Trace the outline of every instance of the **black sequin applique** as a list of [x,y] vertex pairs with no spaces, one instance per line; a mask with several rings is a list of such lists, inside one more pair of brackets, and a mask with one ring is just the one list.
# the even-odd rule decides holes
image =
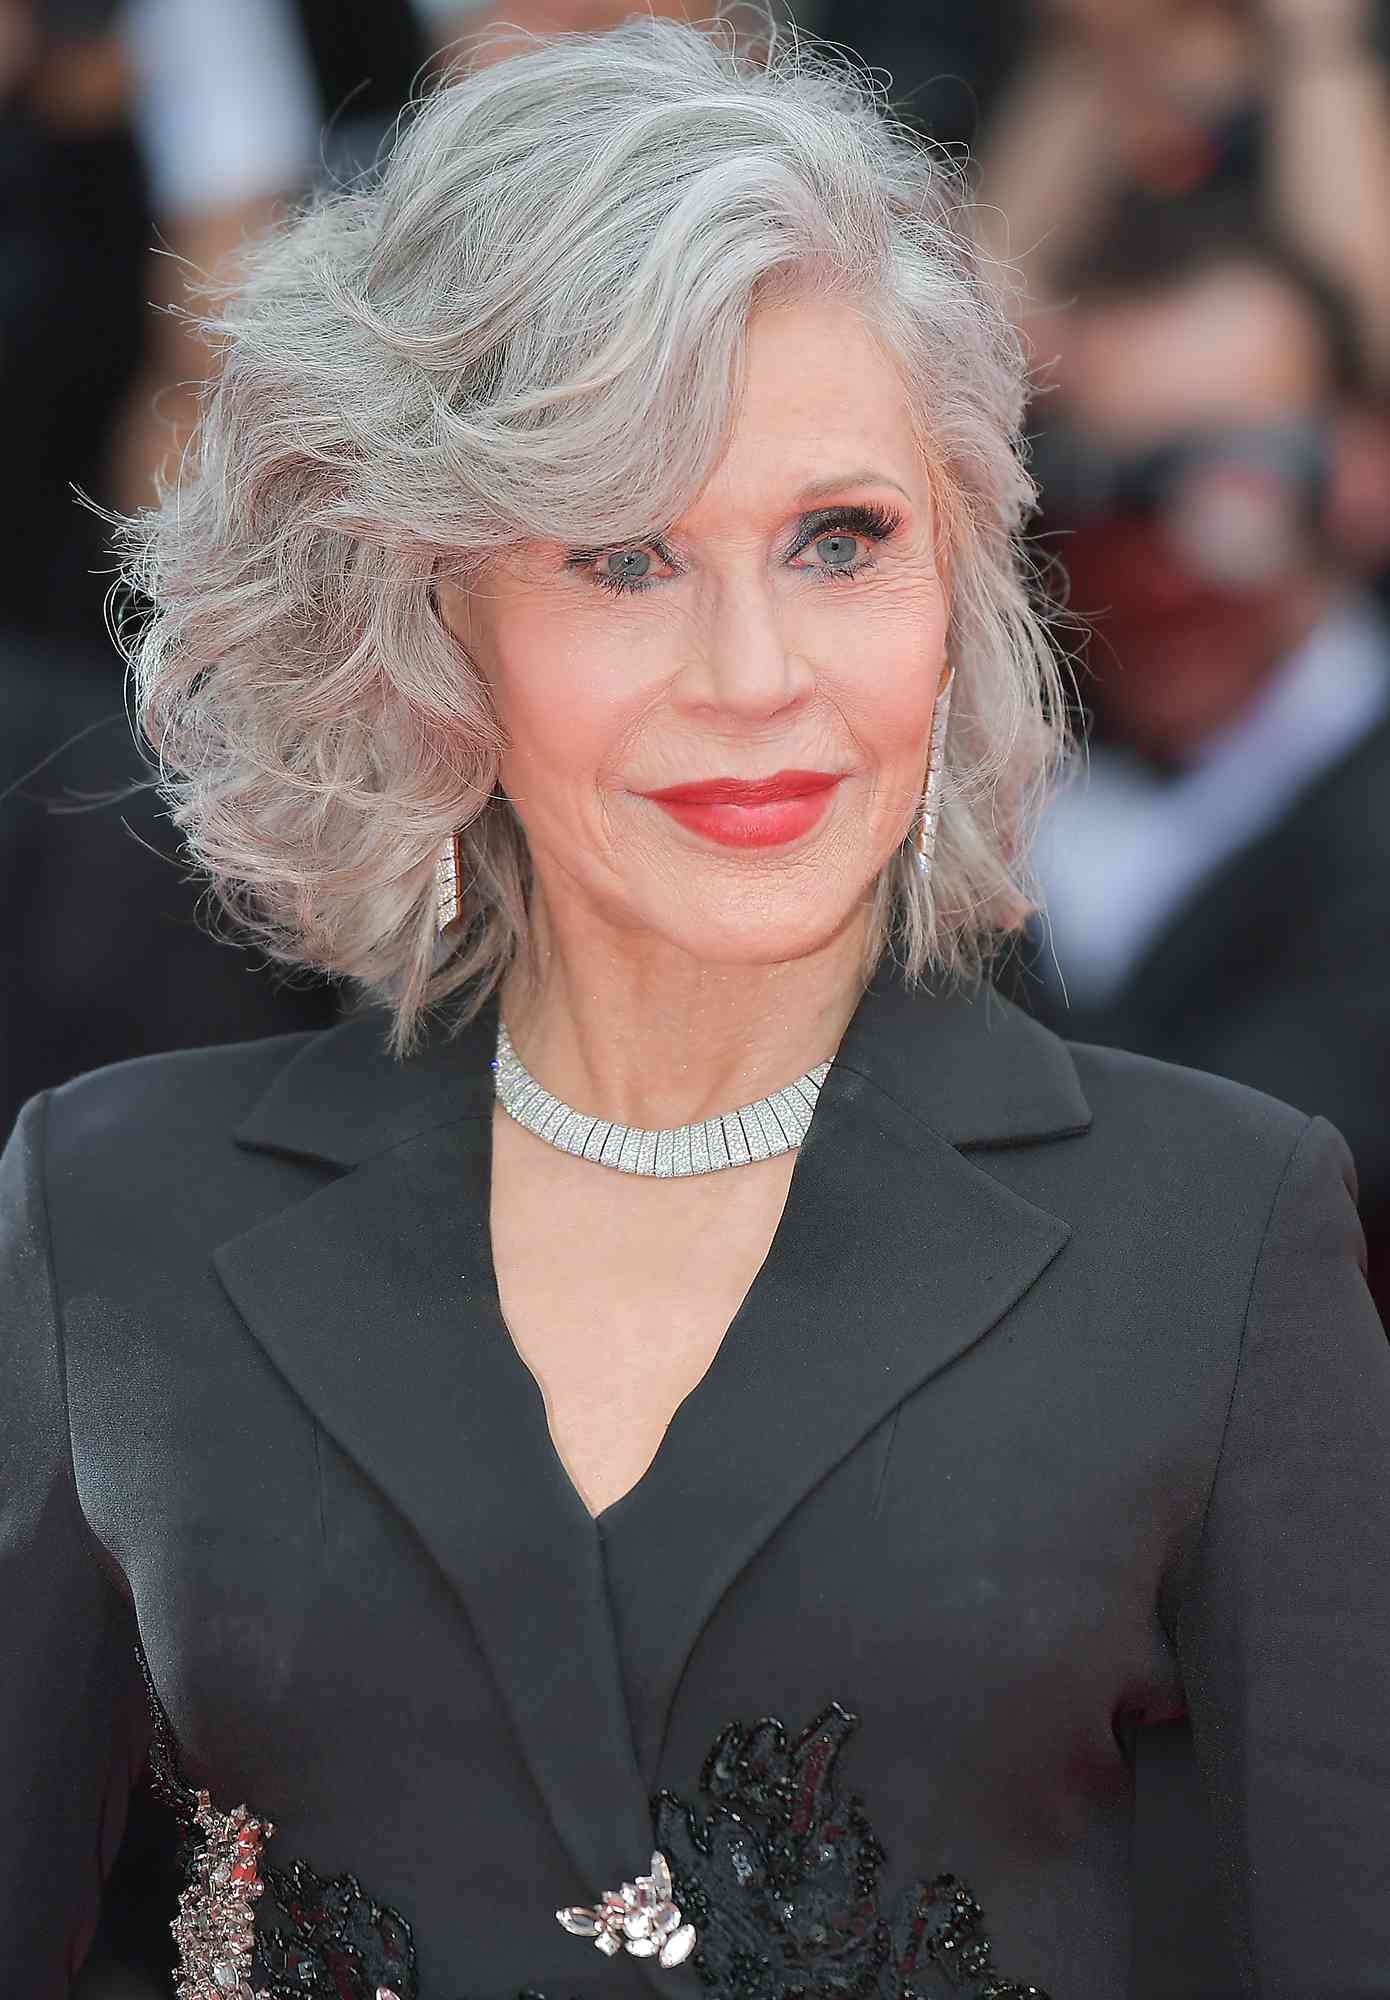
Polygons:
[[793,1742],[775,1717],[725,1728],[706,1761],[700,1780],[701,1806],[693,1807],[668,1790],[653,1797],[656,1845],[668,1856],[678,1901],[694,1922],[699,1940],[692,1961],[698,1975],[720,2000],[996,2000],[1048,2000],[1039,1990],[996,1973],[980,1907],[962,1882],[948,1873],[911,1886],[886,1915],[880,1908],[878,1876],[886,1854],[853,1794],[843,1798],[835,1787],[836,1765],[859,1720],[833,1702]]
[[225,1813],[212,1805],[207,1791],[195,1791],[183,1778],[174,1731],[154,1684],[142,1647],[137,1655],[152,1715],[151,1772],[155,1791],[176,1813],[185,1831],[180,1860],[185,1883],[172,1929],[177,1949],[176,2000],[419,2000],[416,1956],[409,1925],[399,1913],[374,1901],[351,1874],[325,1879],[299,1861],[276,1867],[263,1854],[275,1827],[240,1805]]
[[[715,2000],[1048,2000],[1041,1990],[995,1973],[981,1910],[965,1885],[949,1873],[910,1886],[887,1915],[880,1908],[878,1877],[886,1856],[855,1795],[836,1792],[836,1765],[859,1720],[833,1702],[794,1741],[775,1717],[726,1727],[704,1762],[696,1805],[665,1789],[651,1797],[656,1846],[668,1859],[679,1904],[695,1923],[698,1942],[689,1963]],[[155,1791],[177,1814],[185,1833],[180,1857],[185,1883],[174,1924],[177,2000],[420,2000],[416,1953],[409,1924],[400,1913],[373,1900],[352,1874],[322,1878],[303,1862],[272,1863],[264,1852],[275,1827],[242,1804],[224,1812],[183,1778],[176,1737],[140,1647],[136,1651],[154,1722],[150,1765]],[[516,2000],[545,2000],[543,1993],[524,1988]]]

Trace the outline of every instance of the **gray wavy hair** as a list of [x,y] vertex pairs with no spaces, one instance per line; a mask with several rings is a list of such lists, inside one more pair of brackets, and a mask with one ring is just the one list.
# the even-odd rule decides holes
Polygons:
[[[395,1049],[409,1049],[424,1008],[465,987],[458,1022],[471,1018],[526,943],[530,869],[522,827],[497,782],[504,741],[482,678],[440,619],[433,592],[442,572],[465,579],[505,548],[534,537],[593,547],[646,539],[686,511],[721,458],[736,414],[747,323],[756,304],[808,290],[855,300],[902,371],[942,516],[954,680],[935,868],[924,882],[906,837],[874,886],[865,973],[891,948],[914,981],[931,972],[972,977],[1032,905],[1025,860],[1032,817],[1064,744],[1066,710],[1058,662],[1031,592],[1018,534],[1035,495],[1019,447],[1027,372],[995,278],[974,245],[963,174],[893,117],[876,82],[840,54],[783,30],[752,52],[722,21],[697,27],[644,17],[602,34],[549,37],[432,89],[373,182],[322,192],[248,253],[232,301],[210,322],[221,360],[176,483],[125,526],[127,579],[144,614],[124,622],[138,715],[186,849],[237,924],[277,960],[351,979],[393,1010]],[[455,828],[462,828],[463,912],[441,939],[434,932],[434,859]]]

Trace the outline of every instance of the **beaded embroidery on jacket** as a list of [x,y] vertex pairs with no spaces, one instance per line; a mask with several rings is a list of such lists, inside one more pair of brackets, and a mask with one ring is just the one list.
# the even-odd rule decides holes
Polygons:
[[[794,1738],[774,1716],[726,1726],[705,1759],[694,1802],[664,1788],[651,1798],[656,1846],[670,1868],[669,1891],[692,1921],[696,1943],[688,1961],[711,2000],[1048,2000],[1047,1994],[996,1972],[982,1910],[965,1884],[950,1873],[912,1883],[886,1912],[880,1905],[879,1875],[887,1856],[856,1797],[837,1788],[837,1766],[860,1721],[834,1701]],[[154,1787],[184,1825],[184,1886],[172,1928],[178,1952],[177,2000],[422,2000],[411,1926],[399,1913],[374,1901],[352,1874],[323,1878],[302,1862],[272,1863],[264,1852],[275,1828],[243,1804],[224,1812],[183,1778],[174,1733],[141,1650],[139,1658],[155,1726],[150,1765]],[[546,2000],[531,1988],[516,2000]]]

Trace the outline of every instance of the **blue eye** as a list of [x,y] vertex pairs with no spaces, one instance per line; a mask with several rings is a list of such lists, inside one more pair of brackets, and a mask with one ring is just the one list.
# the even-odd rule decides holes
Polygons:
[[678,567],[669,553],[656,543],[649,547],[638,545],[601,551],[575,550],[566,557],[566,568],[584,572],[595,585],[618,594],[631,593],[650,589],[658,579],[650,576],[654,552],[674,568]]
[[791,558],[810,548],[821,560],[805,567],[834,580],[850,580],[876,564],[873,554],[858,555],[858,543],[879,544],[889,539],[901,525],[902,515],[881,506],[857,504],[823,510],[803,524],[803,532],[788,554]]
[[856,556],[856,538],[840,531],[818,538],[812,545],[828,569],[837,569],[854,565]]
[[[806,567],[824,576],[847,580],[874,566],[874,556],[858,554],[859,543],[877,544],[888,540],[901,525],[902,515],[879,505],[852,504],[823,509],[803,518],[791,547],[784,552],[787,563],[809,548],[821,559]],[[648,590],[668,579],[651,575],[654,555],[679,577],[685,567],[659,539],[646,544],[637,544],[605,550],[575,549],[566,556],[566,568],[586,574],[592,583],[617,595]]]
[[651,568],[652,559],[650,551],[640,548],[608,552],[601,559],[594,573],[597,581],[619,588],[630,587],[646,578]]

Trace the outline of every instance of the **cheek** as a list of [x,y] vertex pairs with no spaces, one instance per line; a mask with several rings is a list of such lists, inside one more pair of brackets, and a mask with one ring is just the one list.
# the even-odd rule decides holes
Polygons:
[[881,594],[863,607],[853,626],[852,645],[845,646],[837,675],[841,704],[854,732],[880,761],[915,761],[925,750],[936,693],[946,659],[947,614],[940,593],[919,588]]
[[631,720],[631,691],[620,668],[547,621],[539,631],[512,633],[499,662],[496,686],[498,709],[512,745],[503,759],[503,770],[543,769],[553,779],[562,781],[568,773],[580,784],[608,760]]

